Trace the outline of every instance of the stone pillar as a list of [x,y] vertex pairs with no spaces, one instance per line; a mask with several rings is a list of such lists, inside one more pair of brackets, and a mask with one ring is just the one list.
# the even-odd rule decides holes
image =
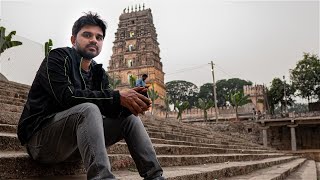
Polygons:
[[291,137],[291,149],[292,151],[296,151],[297,149],[296,142],[296,138],[295,127],[297,127],[297,125],[288,125],[289,129],[290,127]]
[[263,140],[263,146],[266,147],[268,146],[268,140],[267,129],[269,129],[269,126],[266,126],[261,128],[262,129],[262,133],[263,137],[262,136]]

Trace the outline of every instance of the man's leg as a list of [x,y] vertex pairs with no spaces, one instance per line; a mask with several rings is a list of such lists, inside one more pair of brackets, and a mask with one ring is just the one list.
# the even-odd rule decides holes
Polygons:
[[124,138],[128,146],[131,155],[136,165],[139,172],[140,176],[144,177],[146,180],[153,179],[162,175],[163,171],[156,157],[156,154],[150,139],[148,135],[140,118],[133,115],[126,118],[116,119],[105,118],[103,122],[104,126],[106,145],[107,146],[111,145],[115,143],[121,139]]
[[51,119],[49,123],[33,136],[27,145],[32,158],[42,163],[56,163],[64,161],[67,159],[79,149],[82,158],[87,172],[87,179],[116,179],[111,172],[111,166],[106,152],[103,125],[103,121],[101,113],[98,107],[91,103],[83,103],[64,111],[58,113]]

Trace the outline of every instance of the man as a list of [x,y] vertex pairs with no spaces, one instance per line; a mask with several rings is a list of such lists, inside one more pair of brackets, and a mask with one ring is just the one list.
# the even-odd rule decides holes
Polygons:
[[148,77],[148,75],[147,74],[143,74],[141,78],[136,81],[136,87],[147,87],[145,81]]
[[107,154],[106,148],[124,138],[127,143],[130,152],[140,174],[145,179],[163,179],[162,170],[157,160],[156,155],[149,137],[140,119],[137,115],[143,113],[150,107],[150,100],[140,94],[147,90],[143,87],[120,91],[115,91],[109,88],[107,76],[101,64],[97,64],[92,59],[100,53],[105,35],[106,25],[97,14],[89,13],[79,18],[73,25],[71,38],[72,48],[58,48],[51,51],[41,64],[30,90],[29,95],[18,125],[18,136],[21,144],[26,145],[29,155],[35,160],[41,163],[57,163],[69,160],[80,152],[85,167],[87,171],[87,179],[116,179],[111,172],[110,163]]

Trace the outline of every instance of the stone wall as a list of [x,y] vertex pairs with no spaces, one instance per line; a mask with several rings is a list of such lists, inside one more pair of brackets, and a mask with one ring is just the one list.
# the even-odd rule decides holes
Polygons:
[[[320,125],[298,125],[295,129],[297,130],[296,131],[297,150],[314,149],[320,149]],[[283,127],[270,127],[268,130],[268,143],[270,146],[275,148],[279,150],[291,150],[291,139],[290,128],[285,126],[281,126]]]

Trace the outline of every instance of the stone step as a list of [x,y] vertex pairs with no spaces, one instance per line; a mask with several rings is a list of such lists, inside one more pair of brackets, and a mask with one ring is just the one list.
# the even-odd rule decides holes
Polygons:
[[0,111],[13,112],[23,113],[22,112],[23,110],[23,106],[19,106],[15,105],[2,103],[0,101]]
[[149,115],[143,115],[145,116],[141,116],[141,118],[146,126],[150,126],[148,125],[159,127],[166,126],[166,127],[190,130],[196,130],[203,133],[210,134],[215,137],[219,137],[228,140],[236,140],[240,142],[247,142],[247,140],[237,137],[239,136],[234,136],[228,135],[221,133],[213,131],[210,127],[205,127],[197,125],[191,125],[184,123],[183,123],[176,121],[172,121],[160,119],[156,119],[153,117]]
[[4,124],[0,124],[0,133],[3,133],[1,132],[6,133],[15,133],[16,135],[17,130],[17,126],[15,125]]
[[26,101],[25,99],[18,98],[14,98],[6,96],[0,95],[0,103],[10,104],[20,106],[24,106],[24,105]]
[[[153,144],[157,154],[170,155],[191,155],[200,154],[223,153],[230,153],[251,154],[255,154],[272,153],[275,151],[263,150],[240,149],[230,149],[215,147],[202,147],[183,145],[158,144]],[[0,132],[0,151],[22,151],[26,149],[22,146],[21,146],[16,134],[14,133],[6,133]],[[128,148],[125,142],[119,142],[115,144],[108,148],[108,152],[114,154],[129,154]]]
[[191,142],[195,142],[211,144],[216,144],[216,143],[220,144],[229,145],[229,144],[246,146],[251,147],[256,147],[260,145],[257,145],[249,144],[235,143],[231,143],[222,139],[221,140],[215,139],[202,138],[190,136],[185,136],[181,135],[171,134],[163,132],[162,133],[156,132],[148,132],[149,136],[153,138],[166,139],[171,140],[186,141]]
[[11,90],[7,89],[1,89],[0,91],[0,95],[5,96],[11,97],[14,98],[18,98],[26,100],[28,95],[28,93],[24,91]]
[[10,81],[6,81],[0,80],[0,85],[2,86],[17,87],[17,88],[30,89],[31,86],[29,85],[16,82]]
[[263,150],[271,150],[273,149],[262,147],[252,147],[236,145],[230,145],[216,144],[212,144],[200,143],[194,142],[180,141],[172,140],[162,139],[154,138],[150,138],[153,143],[158,144],[165,144],[182,145],[187,145],[201,147],[211,147],[220,148],[237,149],[246,149]]
[[289,175],[300,167],[306,160],[305,158],[298,158],[298,159],[285,163],[277,165],[271,167],[256,171],[246,175],[236,176],[226,179],[227,180],[253,180],[257,179],[270,180],[280,180],[285,179]]
[[317,171],[316,164],[314,160],[307,160],[299,169],[286,178],[286,180],[317,180]]
[[[164,175],[167,180],[208,180],[221,179],[225,177],[245,174],[256,170],[261,169],[295,160],[297,157],[279,157],[277,158],[271,158],[255,161],[239,162],[219,163],[211,164],[207,164],[187,166],[163,167]],[[120,170],[118,171],[112,171],[118,180],[140,180],[142,179],[137,172],[126,170]],[[57,180],[55,179],[64,180],[86,180],[86,174],[78,174],[80,175],[62,176],[56,176],[52,177],[48,176],[26,179],[27,180]]]
[[[194,137],[209,139],[216,141],[226,142],[226,139],[219,137],[215,137],[211,135],[207,135],[197,134],[195,131],[194,133],[186,132],[170,131],[166,130],[163,128],[159,127],[158,129],[156,128],[150,128],[147,126],[146,128],[148,132],[162,133],[166,133],[175,135],[187,137],[187,136]],[[227,140],[228,143],[236,143],[243,144],[243,142],[240,142],[236,140]],[[246,145],[249,145],[247,142]],[[255,143],[254,146],[257,146]],[[251,147],[251,142],[250,145]]]
[[[179,145],[189,146],[204,147],[214,148],[233,149],[238,149],[245,150],[249,149],[256,150],[269,150],[270,152],[274,152],[274,150],[262,147],[252,147],[236,145],[232,145],[214,144],[209,144],[193,142],[180,141],[161,139],[155,138],[151,138],[152,143],[156,144],[160,144]],[[11,149],[20,149],[16,147],[21,145],[20,144],[17,140],[16,134],[17,130],[17,125],[0,124],[0,141],[5,142],[10,142],[10,145],[3,145],[3,147],[12,146],[16,146]],[[1,147],[0,145],[0,149],[5,150]],[[10,134],[7,136],[8,132]],[[2,140],[2,139],[6,139],[7,140]]]
[[4,111],[0,111],[0,124],[6,124],[13,125],[17,125],[21,115],[21,113],[13,112]]
[[[26,153],[20,152],[0,152],[0,170],[1,178],[7,179],[12,178],[21,178],[41,176],[50,175],[75,174],[81,172],[83,172],[83,168],[80,162],[69,164],[71,163],[64,163],[61,165],[40,165],[30,159],[30,158]],[[247,154],[217,154],[195,155],[159,155],[157,156],[160,163],[163,167],[174,166],[179,166],[200,165],[212,163],[218,163],[240,161],[248,161],[263,160],[261,159],[280,157],[284,154],[276,153],[272,154],[261,154],[257,155]],[[118,170],[126,168],[131,168],[135,167],[134,163],[130,155],[120,154],[110,154],[109,156],[113,171]]]

